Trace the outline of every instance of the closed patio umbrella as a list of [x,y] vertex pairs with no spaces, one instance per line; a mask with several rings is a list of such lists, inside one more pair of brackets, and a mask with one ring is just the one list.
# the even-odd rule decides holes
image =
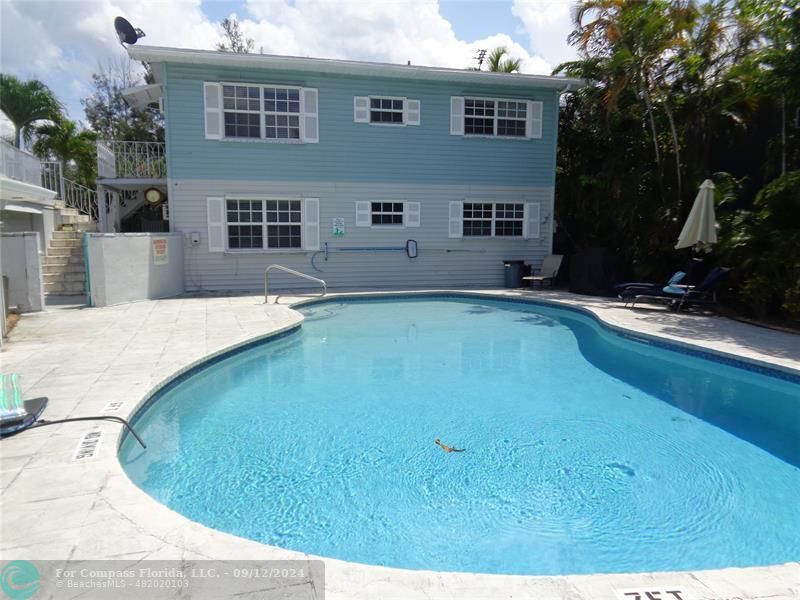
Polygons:
[[709,250],[711,245],[717,242],[717,238],[715,224],[714,193],[715,186],[711,180],[706,179],[701,185],[686,222],[680,234],[675,248],[677,249],[695,246],[699,249]]

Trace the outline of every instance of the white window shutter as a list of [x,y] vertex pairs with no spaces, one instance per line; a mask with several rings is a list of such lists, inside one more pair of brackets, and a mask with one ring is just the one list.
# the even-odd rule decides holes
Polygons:
[[527,101],[527,108],[526,133],[526,138],[542,138],[543,103],[540,101]]
[[451,201],[449,204],[449,219],[448,238],[462,238],[463,236],[462,228],[463,216],[463,202],[457,201]]
[[222,119],[221,83],[203,82],[204,102],[204,112],[205,134],[205,139],[222,139],[222,135],[223,117]]
[[301,91],[302,132],[301,136],[304,143],[319,143],[319,127],[318,104],[318,90],[315,88],[302,88]]
[[406,202],[404,206],[405,210],[404,223],[406,227],[420,227],[421,223],[421,208],[419,202]]
[[524,210],[523,233],[523,238],[528,239],[538,239],[540,236],[540,203],[524,203]]
[[464,135],[464,97],[451,97],[451,111],[450,134],[453,135]]
[[303,222],[304,230],[304,250],[318,250],[320,246],[319,209],[319,198],[305,198],[303,202],[304,212]]
[[411,99],[406,99],[404,103],[405,113],[405,125],[420,125],[421,115],[421,104],[419,100]]
[[369,97],[364,97],[354,96],[354,122],[359,123],[369,123],[369,112],[370,102]]
[[208,252],[225,252],[225,231],[226,227],[225,208],[225,199],[221,197],[207,197],[207,204],[208,247]]
[[355,205],[356,219],[355,219],[357,227],[371,226],[371,207],[369,201],[356,201]]

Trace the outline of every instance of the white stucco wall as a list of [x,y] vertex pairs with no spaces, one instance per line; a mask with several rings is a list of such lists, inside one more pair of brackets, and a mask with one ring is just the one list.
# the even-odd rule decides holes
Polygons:
[[[89,275],[92,306],[104,306],[142,300],[162,298],[178,295],[184,291],[183,258],[184,235],[174,233],[90,233],[88,237]],[[166,249],[166,255],[158,252],[158,245]]]
[[44,310],[44,297],[40,250],[40,233],[33,231],[26,232],[6,232],[0,233],[0,271],[4,277],[8,277],[8,296],[5,301],[9,307],[18,308],[22,312],[30,312]]

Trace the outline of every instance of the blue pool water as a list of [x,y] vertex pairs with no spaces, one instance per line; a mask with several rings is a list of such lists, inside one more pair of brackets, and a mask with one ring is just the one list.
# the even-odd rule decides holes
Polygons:
[[[149,445],[143,452],[129,435],[119,454],[130,478],[164,505],[211,527],[268,544],[340,559],[402,568],[524,574],[556,574],[695,569],[772,564],[800,560],[800,384],[621,338],[583,314],[556,308],[474,299],[411,299],[316,304],[307,309],[303,327],[279,340],[258,345],[218,361],[168,389],[137,419],[137,430]],[[447,454],[434,443],[435,437],[466,452]]]

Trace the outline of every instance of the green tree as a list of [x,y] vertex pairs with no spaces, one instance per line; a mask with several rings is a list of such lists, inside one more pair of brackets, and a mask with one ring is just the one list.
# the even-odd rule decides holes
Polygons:
[[[142,83],[142,77],[135,71],[133,61],[125,57],[116,62],[110,61],[100,66],[92,76],[93,93],[87,98],[81,100],[89,126],[103,139],[126,141],[164,141],[163,119],[157,106],[152,105],[143,109],[131,108],[122,95],[123,90]],[[153,83],[152,75],[146,65],[144,83]]]
[[60,164],[63,177],[76,179],[85,185],[93,185],[96,175],[96,146],[97,134],[90,130],[80,130],[75,122],[61,116],[55,120],[36,127],[36,139],[33,145],[33,152],[41,158],[57,160]]
[[0,74],[0,109],[12,123],[14,128],[14,144],[18,147],[22,147],[23,139],[29,139],[33,124],[39,121],[57,118],[61,110],[61,106],[52,91],[44,84],[37,80],[22,81],[12,75]]
[[487,60],[488,70],[491,72],[514,73],[519,72],[521,65],[521,59],[510,56],[507,46],[500,46],[493,49],[489,54]]
[[241,29],[240,25],[235,16],[223,19],[220,24],[222,28],[224,37],[224,41],[217,44],[217,50],[246,54],[251,52],[254,47],[254,40],[245,36]]

